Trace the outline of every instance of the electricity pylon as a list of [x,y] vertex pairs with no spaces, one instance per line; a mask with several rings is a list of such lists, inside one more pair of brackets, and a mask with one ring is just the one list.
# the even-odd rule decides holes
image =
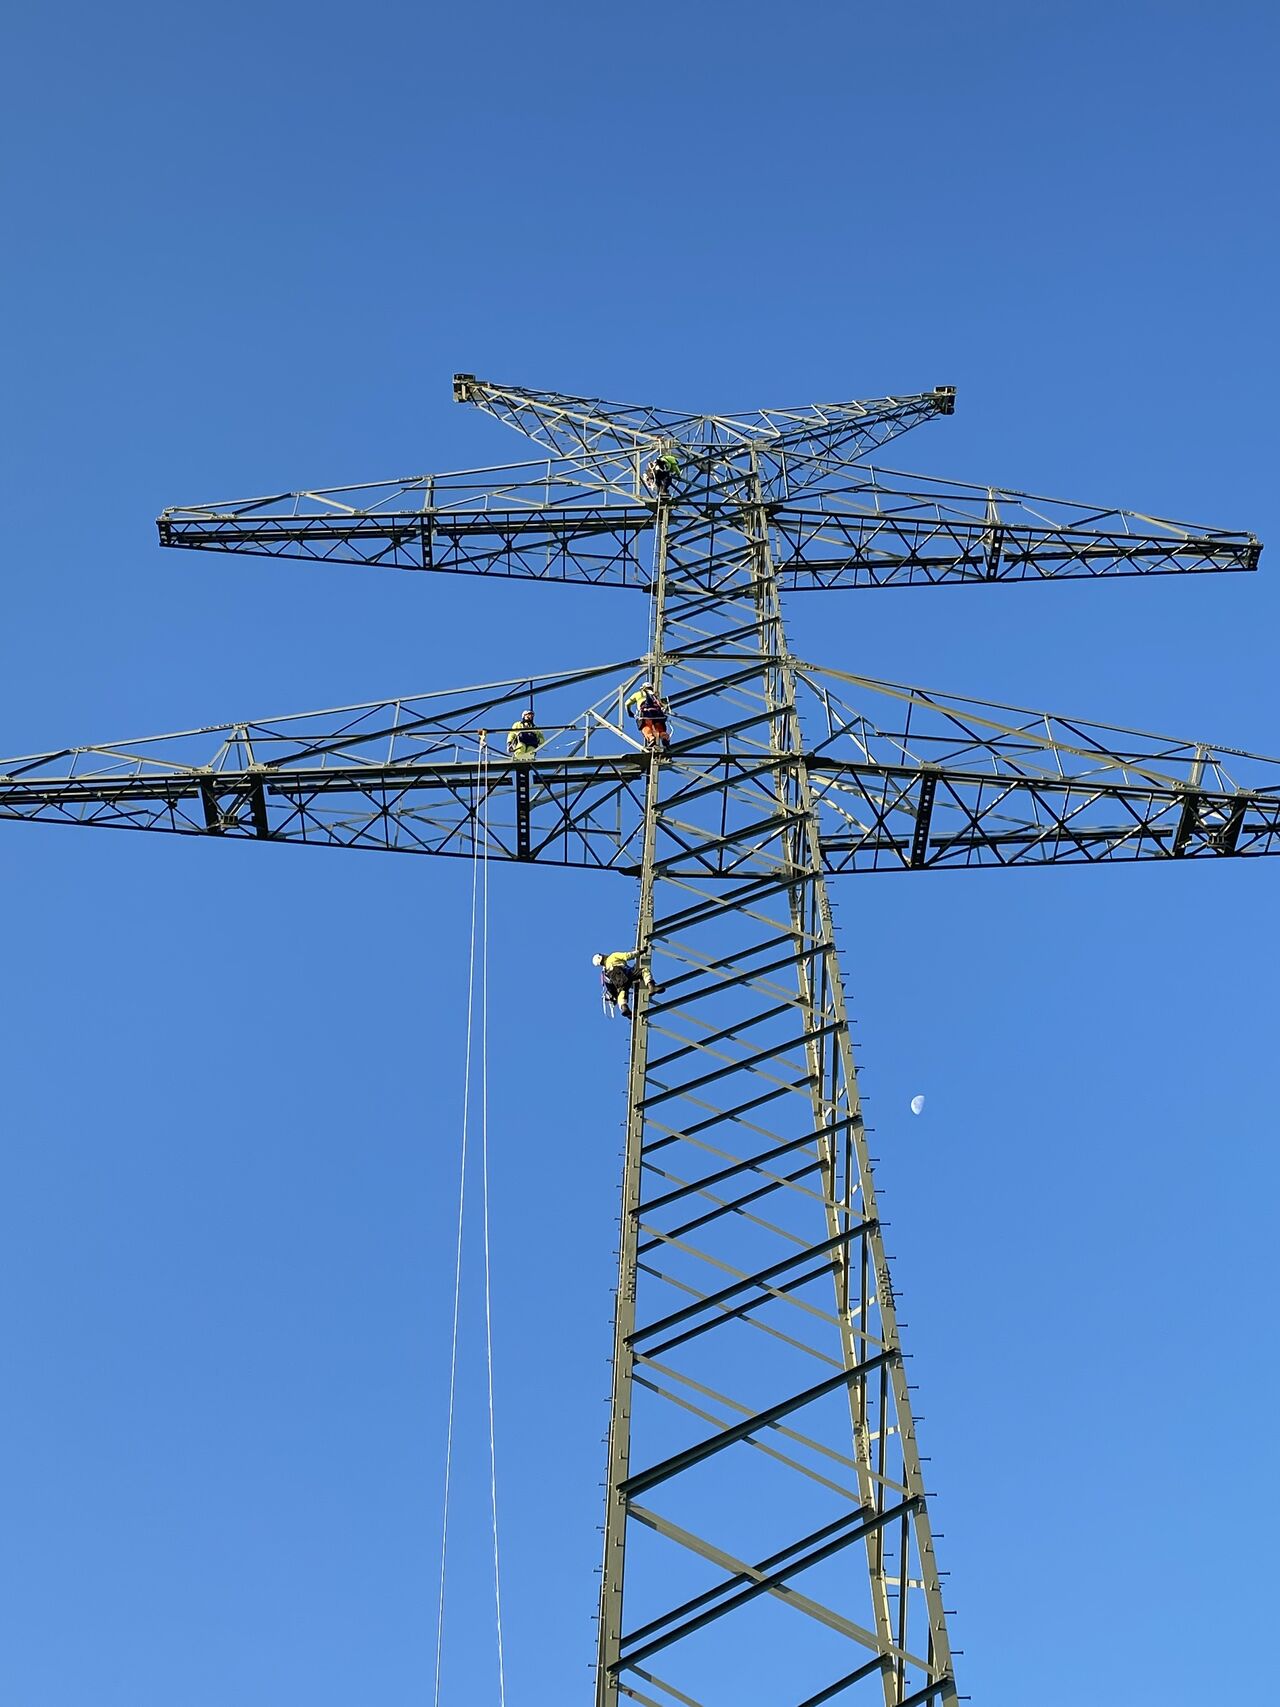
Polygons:
[[[454,394],[519,429],[551,454],[537,463],[165,511],[158,524],[163,545],[640,588],[652,622],[642,657],[574,672],[11,760],[0,775],[0,817],[394,851],[487,856],[610,870],[639,880],[637,947],[660,989],[638,991],[631,1036],[595,1707],[738,1707],[882,1699],[890,1707],[957,1701],[948,1629],[828,901],[828,874],[1244,855],[1280,852],[1280,762],[904,688],[808,664],[788,650],[780,601],[784,590],[1255,569],[1260,548],[1253,536],[876,470],[864,459],[896,434],[954,407],[950,387],[906,397],[731,417],[690,415],[494,385],[458,375]],[[668,755],[646,752],[623,712],[626,695],[647,678],[670,704],[675,741]],[[548,740],[532,764],[507,759],[501,735],[529,704]],[[646,470],[661,449],[674,449],[681,468],[669,495],[649,491]]]

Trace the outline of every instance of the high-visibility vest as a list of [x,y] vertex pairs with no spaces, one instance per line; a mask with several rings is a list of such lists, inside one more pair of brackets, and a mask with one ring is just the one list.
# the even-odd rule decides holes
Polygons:
[[512,725],[508,738],[507,745],[508,752],[514,752],[519,748],[537,750],[543,742],[543,736],[537,728],[519,721]]

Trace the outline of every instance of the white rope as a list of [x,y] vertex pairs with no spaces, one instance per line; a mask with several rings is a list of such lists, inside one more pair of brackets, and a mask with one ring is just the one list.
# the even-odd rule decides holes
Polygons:
[[488,1125],[488,749],[482,733],[477,760],[476,795],[478,828],[473,840],[470,928],[467,991],[467,1019],[456,1233],[455,1265],[437,1615],[433,1707],[440,1707],[446,1582],[456,1411],[460,1313],[470,1118],[478,938],[479,950],[482,1208],[483,1212],[485,1340],[489,1430],[490,1499],[493,1528],[494,1584],[500,1707],[505,1707],[505,1670],[502,1631],[496,1467],[496,1448],[491,1309]]
[[[489,1037],[488,920],[488,815],[489,793],[486,785],[483,798],[482,817],[483,854],[481,980],[481,1160],[484,1266],[485,1344],[488,1405],[490,1488],[493,1540],[494,1593],[499,1694],[499,1707],[505,1707],[505,1667],[503,1641],[495,1425],[491,1268],[488,1108],[489,1099],[488,1046]],[[487,782],[487,751],[485,766]]]

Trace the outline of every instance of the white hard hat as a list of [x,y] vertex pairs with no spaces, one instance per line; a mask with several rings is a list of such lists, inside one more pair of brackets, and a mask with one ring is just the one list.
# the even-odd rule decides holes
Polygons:
[[592,956],[592,964],[596,966],[602,966],[604,963],[604,955],[597,953]]

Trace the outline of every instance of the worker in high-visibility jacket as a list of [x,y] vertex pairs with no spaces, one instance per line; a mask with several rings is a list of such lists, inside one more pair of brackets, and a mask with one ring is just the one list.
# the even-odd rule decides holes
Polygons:
[[680,471],[680,460],[674,449],[667,447],[660,451],[644,469],[643,475],[646,488],[660,498],[669,497],[674,482]]
[[658,993],[662,987],[655,984],[647,966],[641,964],[637,952],[633,950],[594,954],[592,963],[599,968],[605,1001],[625,1017],[630,1016],[629,993],[637,984],[641,984],[652,993]]
[[671,741],[667,720],[669,715],[667,706],[657,693],[653,683],[646,680],[626,701],[626,708],[638,725],[646,750],[653,751],[660,747],[664,750],[670,747]]
[[525,711],[517,722],[512,726],[507,739],[507,752],[514,759],[521,762],[533,761],[545,738],[536,726],[534,714],[531,709]]

